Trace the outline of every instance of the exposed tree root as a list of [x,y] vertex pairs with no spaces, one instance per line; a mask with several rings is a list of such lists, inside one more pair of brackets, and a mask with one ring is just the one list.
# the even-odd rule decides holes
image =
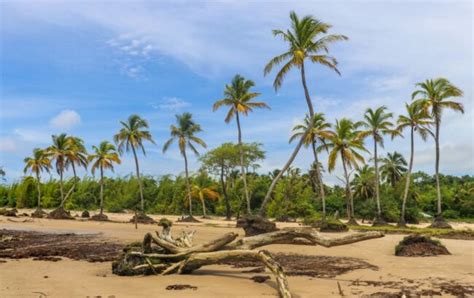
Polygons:
[[193,244],[194,232],[183,232],[178,238],[173,238],[171,234],[171,225],[169,221],[161,220],[160,224],[163,228],[162,232],[153,234],[147,232],[141,247],[127,247],[118,260],[113,263],[113,273],[120,275],[158,274],[164,275],[169,274],[186,274],[191,273],[203,266],[232,261],[255,261],[260,262],[271,271],[276,278],[280,297],[291,297],[285,274],[281,266],[270,253],[264,250],[251,250],[256,248],[271,244],[296,244],[319,245],[327,247],[342,245],[375,238],[383,237],[383,233],[377,232],[356,233],[333,239],[322,238],[313,228],[301,228],[285,229],[268,233],[237,239],[238,235],[232,232],[227,233],[216,239],[197,245]]

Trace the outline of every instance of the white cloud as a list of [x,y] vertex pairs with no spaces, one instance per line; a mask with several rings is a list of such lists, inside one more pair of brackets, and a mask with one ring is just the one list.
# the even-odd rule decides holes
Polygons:
[[50,134],[46,133],[45,130],[42,130],[34,128],[14,128],[13,133],[19,140],[27,142],[40,143],[45,143],[50,141]]
[[0,138],[0,152],[12,152],[16,151],[17,147],[15,140],[9,137],[4,137],[6,138]]
[[76,111],[72,110],[63,110],[56,116],[50,120],[50,126],[57,129],[68,130],[80,124],[81,122],[81,118],[80,116]]

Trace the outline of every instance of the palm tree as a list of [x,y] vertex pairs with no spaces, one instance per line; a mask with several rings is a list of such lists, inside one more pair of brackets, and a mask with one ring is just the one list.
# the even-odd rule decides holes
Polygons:
[[[285,77],[291,69],[297,67],[300,71],[301,79],[309,112],[310,119],[314,116],[314,110],[311,98],[307,87],[305,71],[305,60],[325,66],[339,74],[341,74],[337,68],[337,60],[333,57],[328,55],[329,49],[329,45],[335,42],[349,39],[343,35],[327,34],[332,25],[320,21],[311,16],[306,16],[300,19],[293,10],[290,14],[291,24],[291,29],[283,30],[273,30],[273,35],[280,37],[288,44],[288,50],[284,53],[272,58],[264,68],[264,75],[270,73],[275,66],[285,63],[276,76],[273,85],[276,91],[280,88]],[[306,135],[303,135],[286,164],[283,167],[279,175],[277,175],[271,184],[262,203],[260,214],[264,215],[266,211],[265,208],[278,181],[292,163],[303,144]]]
[[[323,113],[317,113],[311,118],[307,115],[304,120],[304,123],[296,125],[293,129],[293,134],[290,139],[290,143],[291,142],[296,139],[304,137],[304,144],[307,148],[311,144],[315,160],[313,164],[318,165],[320,164],[318,158],[317,152],[317,148],[318,144],[324,144],[327,139],[331,137],[330,125],[325,118]],[[321,171],[320,167],[317,165],[314,169],[319,191],[321,197],[323,213],[323,219],[326,215],[325,194]]]
[[369,136],[373,138],[374,146],[374,150],[373,154],[375,174],[375,190],[377,209],[377,216],[374,222],[374,225],[384,225],[385,223],[382,218],[382,214],[380,200],[380,194],[379,187],[380,181],[378,163],[378,154],[377,149],[379,144],[382,148],[384,147],[383,136],[389,134],[395,136],[398,132],[392,128],[393,124],[388,120],[393,117],[392,113],[386,113],[386,106],[381,106],[374,111],[371,108],[367,109],[364,115],[364,121],[360,123],[367,129],[359,134],[362,137],[367,137]]
[[64,208],[65,199],[64,190],[64,173],[67,167],[67,160],[70,149],[70,145],[69,138],[65,133],[58,135],[53,135],[52,138],[53,145],[52,145],[46,149],[47,155],[51,160],[55,162],[55,168],[60,178],[60,193],[61,199],[59,208]]
[[220,198],[220,194],[212,187],[206,187],[199,185],[196,184],[192,186],[191,195],[194,198],[198,199],[201,203],[203,210],[203,218],[208,218],[206,212],[205,200],[208,199],[215,201],[219,199]]
[[346,188],[346,200],[347,214],[350,224],[357,224],[354,217],[354,210],[353,197],[350,185],[350,180],[348,168],[353,168],[357,169],[359,163],[364,163],[365,161],[363,157],[359,152],[360,151],[368,152],[364,146],[363,140],[360,136],[360,132],[357,130],[360,124],[359,122],[355,123],[347,118],[343,118],[336,121],[335,128],[331,136],[326,144],[319,147],[320,148],[329,149],[328,162],[328,169],[331,173],[335,168],[338,155],[341,157],[344,173]]
[[163,154],[167,151],[169,147],[174,141],[178,142],[179,149],[184,159],[185,165],[186,191],[188,197],[189,209],[189,218],[193,220],[192,209],[192,200],[190,183],[189,178],[188,165],[188,161],[186,151],[187,147],[196,155],[200,155],[195,146],[195,143],[205,148],[207,147],[204,141],[196,136],[195,134],[202,131],[201,126],[193,121],[191,113],[184,113],[180,115],[176,115],[177,126],[173,125],[170,126],[171,138],[165,142],[163,149]]
[[404,157],[399,153],[395,151],[394,153],[387,153],[387,157],[380,159],[381,164],[380,169],[380,173],[383,180],[389,182],[393,189],[396,184],[402,177],[406,173],[407,169],[407,163]]
[[139,116],[140,115],[133,114],[125,121],[120,121],[123,127],[120,130],[114,137],[114,141],[118,146],[119,153],[121,154],[125,151],[128,152],[131,150],[133,154],[135,163],[137,180],[139,185],[140,201],[140,208],[143,215],[145,213],[143,192],[143,188],[140,176],[139,163],[137,155],[137,150],[140,149],[145,157],[146,153],[143,143],[144,141],[148,141],[155,145],[155,143],[149,130],[148,131],[149,125],[147,121]]
[[80,138],[73,136],[68,136],[67,139],[68,146],[68,150],[66,154],[66,163],[65,165],[67,169],[71,165],[73,172],[73,184],[70,189],[64,197],[64,201],[66,201],[68,197],[72,194],[78,181],[76,169],[76,165],[84,167],[85,170],[88,164],[88,160],[87,158],[88,154],[86,149],[84,145],[84,141]]
[[429,128],[432,122],[428,114],[424,110],[421,105],[415,102],[411,104],[406,104],[406,115],[400,115],[397,121],[397,130],[402,131],[406,128],[410,128],[410,159],[407,172],[406,177],[405,187],[402,200],[402,205],[400,219],[398,226],[402,227],[406,226],[405,216],[407,199],[410,185],[410,181],[414,158],[414,135],[416,131],[425,142],[428,137],[428,134],[432,134]]
[[463,96],[463,91],[444,78],[438,78],[436,79],[430,79],[416,85],[419,89],[413,92],[412,97],[413,100],[417,100],[431,116],[434,122],[435,128],[436,159],[435,164],[435,175],[437,195],[437,215],[432,227],[443,227],[450,228],[449,224],[446,224],[442,216],[441,197],[439,174],[440,148],[439,149],[440,131],[441,120],[443,110],[448,109],[464,113],[464,109],[461,103],[449,100],[450,98]]
[[93,163],[91,167],[91,171],[94,176],[96,169],[100,169],[100,211],[99,218],[101,219],[108,218],[103,214],[104,204],[103,194],[104,180],[104,169],[114,170],[114,163],[120,164],[121,162],[115,146],[107,141],[104,141],[100,143],[99,147],[93,146],[94,153],[88,156],[88,161]]
[[250,92],[250,88],[254,87],[254,82],[246,79],[240,75],[236,75],[233,79],[230,85],[228,83],[225,87],[224,94],[224,98],[215,102],[213,106],[214,112],[222,106],[229,106],[230,108],[225,119],[225,123],[229,123],[235,115],[238,132],[238,140],[240,159],[241,173],[244,186],[244,192],[247,204],[247,213],[251,215],[250,200],[246,177],[246,173],[244,165],[244,155],[242,145],[242,136],[240,120],[240,114],[247,116],[249,112],[252,112],[254,108],[270,108],[265,102],[256,102],[252,100],[260,95],[260,93]]
[[354,175],[354,178],[352,182],[353,189],[355,197],[366,199],[366,200],[373,197],[375,191],[374,174],[374,168],[368,165],[364,165],[364,166],[358,169]]
[[24,172],[30,171],[35,174],[37,182],[38,200],[37,205],[37,209],[34,213],[42,213],[41,208],[41,196],[40,173],[43,171],[49,172],[49,170],[51,167],[51,162],[47,154],[44,150],[37,148],[33,149],[33,157],[28,157],[24,159],[25,164]]

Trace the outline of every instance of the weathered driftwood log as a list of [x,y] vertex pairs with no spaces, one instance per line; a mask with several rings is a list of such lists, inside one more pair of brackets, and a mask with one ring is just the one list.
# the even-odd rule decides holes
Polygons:
[[[261,261],[274,275],[277,280],[279,295],[286,298],[291,296],[285,274],[280,265],[275,261],[270,253],[264,250],[253,251],[252,249],[271,244],[290,244],[301,243],[302,238],[308,245],[318,245],[329,247],[348,244],[375,238],[383,237],[383,233],[377,232],[356,233],[333,239],[324,238],[312,228],[299,228],[285,229],[268,233],[242,238],[236,241],[238,234],[232,232],[227,233],[216,239],[197,245],[191,244],[195,232],[184,232],[177,238],[172,238],[170,226],[163,226],[163,231],[154,235],[148,232],[145,236],[142,247],[126,248],[119,260],[113,263],[113,273],[120,275],[157,274],[186,274],[207,265],[218,264],[224,261],[235,260],[244,260]],[[153,242],[157,246],[152,246]]]

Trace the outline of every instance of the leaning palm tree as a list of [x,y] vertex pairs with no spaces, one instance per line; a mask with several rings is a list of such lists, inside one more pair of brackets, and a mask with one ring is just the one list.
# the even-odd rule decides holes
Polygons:
[[435,175],[437,195],[437,215],[433,224],[432,227],[451,228],[451,226],[445,222],[442,216],[442,201],[440,188],[439,173],[440,147],[439,149],[441,119],[443,110],[448,109],[464,113],[464,109],[461,103],[450,100],[450,98],[463,96],[463,91],[444,78],[438,78],[436,79],[430,79],[416,85],[419,89],[413,92],[412,99],[422,104],[424,108],[431,116],[434,122],[435,130],[436,157],[435,166]]
[[380,169],[380,173],[382,180],[387,182],[394,188],[396,184],[402,177],[406,173],[407,169],[407,163],[404,157],[400,153],[396,152],[391,153],[387,153],[386,157],[380,159],[381,164]]
[[177,141],[181,155],[183,156],[185,164],[186,192],[188,197],[189,211],[189,220],[194,221],[195,220],[192,214],[192,203],[191,188],[189,179],[188,162],[186,151],[187,148],[192,149],[191,150],[195,155],[199,155],[199,153],[195,146],[197,144],[205,148],[207,147],[204,141],[196,136],[195,134],[202,131],[201,126],[193,121],[191,113],[184,113],[180,115],[176,115],[177,125],[171,125],[170,128],[171,138],[165,142],[163,149],[163,153],[165,153],[173,142]]
[[148,131],[149,125],[147,121],[139,116],[140,115],[133,114],[125,121],[120,121],[123,127],[120,130],[114,137],[114,141],[118,146],[118,150],[121,155],[124,151],[128,152],[131,150],[133,154],[135,163],[137,180],[139,187],[141,217],[145,212],[143,190],[139,167],[137,152],[140,148],[144,156],[146,156],[146,152],[144,146],[144,141],[148,141],[154,144],[155,143],[149,130]]
[[[314,110],[313,105],[307,85],[305,70],[305,61],[308,60],[313,63],[322,65],[340,74],[337,68],[337,60],[333,57],[328,55],[329,49],[329,45],[335,42],[349,39],[343,35],[327,34],[332,25],[320,21],[311,16],[306,16],[301,19],[297,16],[295,12],[290,12],[291,25],[291,29],[283,30],[273,30],[273,35],[280,37],[288,44],[288,50],[285,52],[271,59],[264,69],[264,74],[266,75],[271,72],[275,66],[285,63],[276,76],[273,85],[276,91],[281,87],[285,77],[292,68],[299,69],[310,118],[314,116]],[[260,214],[264,215],[266,211],[265,208],[278,181],[293,162],[302,146],[306,137],[304,134],[298,143],[289,159],[280,172],[272,182],[262,203]]]
[[356,225],[357,223],[354,217],[354,210],[353,197],[350,185],[350,178],[348,170],[353,168],[357,169],[359,167],[359,163],[364,163],[365,161],[360,151],[367,152],[366,148],[364,147],[363,140],[360,136],[360,132],[357,130],[360,124],[352,121],[346,118],[341,119],[336,121],[335,129],[326,144],[319,147],[329,150],[328,161],[328,169],[331,173],[335,168],[338,155],[340,156],[344,172],[346,192],[346,201],[347,215],[349,219],[349,224],[353,224]]
[[247,213],[251,215],[250,200],[246,177],[246,173],[244,165],[244,154],[242,146],[242,136],[240,120],[240,114],[247,116],[249,112],[252,112],[254,108],[270,108],[266,103],[253,101],[254,98],[258,97],[261,93],[250,92],[250,88],[254,87],[254,82],[246,79],[239,75],[236,75],[233,79],[231,83],[225,86],[224,94],[224,98],[215,102],[213,106],[214,112],[222,106],[229,106],[230,108],[225,119],[225,123],[229,123],[235,115],[238,132],[238,141],[240,160],[241,173],[244,186],[244,192],[247,205]]
[[115,146],[107,141],[104,141],[100,143],[99,147],[93,146],[94,153],[88,156],[88,162],[93,162],[91,167],[91,171],[94,176],[96,170],[99,169],[100,173],[100,214],[92,219],[107,220],[107,216],[103,214],[104,204],[103,190],[104,186],[104,170],[109,169],[114,171],[114,163],[120,164],[121,162]]
[[34,216],[42,217],[44,213],[41,208],[41,190],[40,173],[44,171],[49,172],[51,166],[51,162],[48,156],[44,150],[37,148],[33,149],[33,157],[28,157],[24,159],[25,164],[24,172],[30,171],[35,174],[37,183],[37,188],[38,196],[37,207],[36,211],[31,215]]
[[[317,153],[317,146],[324,145],[326,140],[332,136],[332,132],[330,130],[330,124],[325,120],[324,114],[320,113],[315,113],[311,119],[308,114],[305,118],[303,124],[299,124],[293,127],[293,134],[290,138],[290,142],[296,139],[304,138],[304,145],[307,147],[311,145],[315,159],[314,164],[319,165],[319,161]],[[326,211],[325,196],[324,185],[322,179],[322,175],[321,170],[319,166],[315,166],[314,171],[320,194],[322,203],[323,218],[327,217],[326,216]]]
[[416,131],[425,142],[428,137],[428,135],[432,133],[429,128],[432,122],[429,116],[426,112],[421,105],[415,102],[411,104],[406,104],[406,115],[400,115],[397,122],[397,130],[402,131],[406,128],[410,128],[410,158],[407,172],[406,177],[405,188],[403,193],[402,204],[400,219],[398,225],[402,227],[406,226],[405,216],[407,199],[410,185],[410,181],[414,158],[414,135]]
[[220,194],[216,191],[214,187],[207,187],[196,184],[192,186],[191,195],[194,198],[198,199],[200,202],[202,206],[203,210],[203,218],[208,218],[206,211],[206,209],[205,200],[208,199],[213,201],[217,201],[220,197]]
[[391,113],[386,113],[386,106],[381,106],[374,111],[371,108],[367,109],[364,115],[364,121],[361,122],[362,126],[367,130],[361,131],[360,136],[365,137],[369,136],[373,138],[374,148],[373,156],[375,173],[375,191],[377,210],[377,216],[373,224],[374,225],[385,225],[386,223],[382,218],[382,211],[381,209],[379,184],[380,184],[378,161],[378,145],[384,148],[384,135],[390,134],[392,137],[399,133],[393,128],[393,123],[388,120],[394,115]]
[[70,189],[66,194],[64,198],[65,202],[74,190],[78,179],[77,175],[76,166],[82,167],[87,170],[88,161],[87,157],[88,155],[87,151],[84,145],[84,141],[81,138],[73,136],[69,136],[67,139],[68,146],[68,150],[66,154],[66,168],[70,168],[68,167],[71,166],[73,173],[73,183]]

